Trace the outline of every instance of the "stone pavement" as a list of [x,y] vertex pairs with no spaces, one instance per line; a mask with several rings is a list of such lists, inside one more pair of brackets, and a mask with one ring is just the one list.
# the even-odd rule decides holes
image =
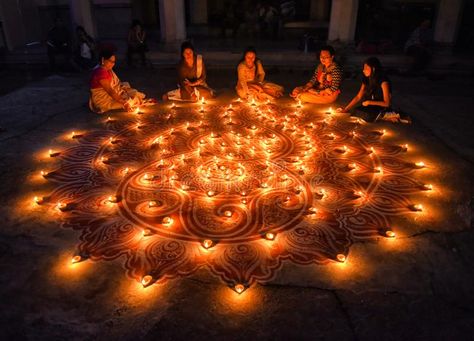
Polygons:
[[[415,148],[415,156],[436,163],[436,171],[430,178],[440,189],[430,197],[433,214],[420,222],[409,218],[399,220],[399,237],[392,241],[382,238],[352,245],[347,264],[299,266],[289,263],[280,270],[276,279],[264,285],[255,285],[239,296],[204,270],[188,277],[143,290],[140,284],[125,276],[120,259],[109,262],[85,262],[75,269],[69,268],[71,253],[78,241],[78,232],[59,228],[57,222],[48,220],[31,209],[31,194],[36,184],[38,153],[61,141],[63,134],[72,130],[93,129],[100,126],[99,117],[87,110],[87,76],[52,76],[5,95],[0,100],[0,156],[2,186],[0,190],[0,214],[3,222],[0,234],[1,339],[201,339],[207,337],[234,339],[335,339],[340,340],[393,339],[468,340],[474,332],[474,268],[470,261],[474,256],[472,215],[474,146],[472,140],[473,78],[448,77],[438,80],[393,78],[394,103],[414,118],[413,126],[376,124],[402,136]],[[152,70],[118,70],[119,76],[151,96],[160,97],[163,92],[173,86],[175,77],[172,69],[161,68]],[[309,76],[309,71],[269,68],[267,78],[288,87],[304,82]],[[223,94],[229,94],[234,85],[235,71],[230,69],[209,69],[209,83]],[[339,102],[343,103],[358,90],[358,82],[347,79]]]

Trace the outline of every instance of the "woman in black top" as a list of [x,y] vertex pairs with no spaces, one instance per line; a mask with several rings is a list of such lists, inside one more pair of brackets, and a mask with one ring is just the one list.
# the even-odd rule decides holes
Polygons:
[[370,57],[363,63],[363,77],[360,89],[357,95],[343,108],[339,108],[338,111],[349,112],[359,103],[362,104],[353,110],[353,115],[361,118],[367,121],[375,121],[379,114],[390,111],[391,101],[391,86],[390,81],[385,75],[380,61],[375,57]]

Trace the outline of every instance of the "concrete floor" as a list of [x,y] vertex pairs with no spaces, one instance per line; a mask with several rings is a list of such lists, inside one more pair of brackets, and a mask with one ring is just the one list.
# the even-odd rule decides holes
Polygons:
[[[59,140],[58,136],[66,131],[99,127],[99,117],[87,110],[87,75],[50,76],[0,97],[0,171],[2,185],[0,189],[0,216],[3,223],[0,233],[0,338],[5,340],[68,339],[201,339],[206,338],[287,340],[292,339],[369,340],[374,339],[397,340],[413,339],[468,340],[474,333],[474,268],[470,262],[474,257],[474,238],[472,218],[474,144],[472,138],[473,79],[460,77],[431,81],[424,78],[393,78],[395,106],[412,115],[414,125],[387,125],[393,131],[399,132],[425,156],[440,167],[433,180],[443,188],[442,195],[433,197],[433,204],[442,214],[423,222],[410,221],[411,227],[393,242],[382,239],[352,245],[349,261],[343,268],[335,264],[321,266],[297,266],[289,263],[280,270],[276,279],[267,284],[253,286],[240,297],[204,270],[193,275],[144,290],[141,285],[125,276],[121,259],[109,262],[86,262],[74,271],[66,265],[78,240],[78,232],[59,228],[57,222],[46,219],[26,206],[35,185],[31,175],[36,172],[36,153]],[[118,70],[119,76],[153,97],[159,97],[175,83],[173,69],[142,70]],[[268,69],[267,78],[288,87],[302,83],[310,76],[310,72]],[[234,86],[235,70],[210,69],[208,77],[210,84],[222,93],[229,93]],[[357,80],[346,80],[339,102],[344,103],[358,90]]]

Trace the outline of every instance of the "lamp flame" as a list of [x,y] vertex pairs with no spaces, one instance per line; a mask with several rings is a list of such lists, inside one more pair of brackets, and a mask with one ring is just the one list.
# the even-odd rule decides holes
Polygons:
[[417,168],[422,168],[426,167],[425,163],[422,161],[418,161],[420,162],[416,162],[415,165]]
[[242,284],[239,283],[234,286],[234,290],[239,294],[242,294],[246,289],[246,287]]
[[142,277],[141,282],[141,283],[143,286],[145,288],[151,284],[153,280],[153,277],[150,275],[146,275]]
[[214,243],[213,242],[212,240],[207,239],[202,242],[202,246],[206,249],[208,249],[212,247]]
[[171,226],[172,222],[173,224],[173,220],[172,218],[167,216],[168,217],[164,217],[162,220],[162,223],[163,225],[168,227]]
[[275,239],[276,235],[276,234],[271,232],[267,232],[266,234],[265,232],[265,239],[269,240],[271,241]]

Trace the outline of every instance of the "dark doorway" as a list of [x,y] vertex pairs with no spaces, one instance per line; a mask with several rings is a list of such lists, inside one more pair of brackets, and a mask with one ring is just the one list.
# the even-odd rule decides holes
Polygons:
[[470,1],[464,1],[464,7],[462,11],[462,15],[460,25],[458,28],[458,36],[455,44],[454,51],[460,54],[474,54],[474,2]]
[[433,3],[417,3],[393,2],[374,0],[359,0],[359,6],[355,38],[359,52],[369,54],[401,52],[405,43],[411,32],[425,19],[429,19],[432,23],[437,6]]

